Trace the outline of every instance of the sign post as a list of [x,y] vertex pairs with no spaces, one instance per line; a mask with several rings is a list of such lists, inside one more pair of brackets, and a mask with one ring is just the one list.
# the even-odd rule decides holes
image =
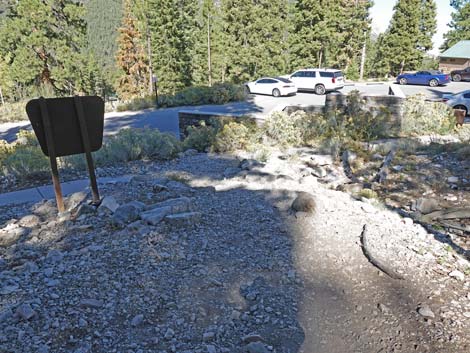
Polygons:
[[152,80],[154,87],[156,103],[156,107],[158,108],[158,79],[157,75],[153,74],[152,76]]
[[29,101],[26,107],[27,113],[36,136],[44,154],[49,157],[53,184],[59,213],[65,211],[57,164],[57,157],[84,153],[86,158],[92,192],[92,205],[99,205],[100,201],[92,153],[100,149],[102,145],[104,121],[104,102],[100,97],[94,96],[79,97],[75,97],[44,99],[43,97]]

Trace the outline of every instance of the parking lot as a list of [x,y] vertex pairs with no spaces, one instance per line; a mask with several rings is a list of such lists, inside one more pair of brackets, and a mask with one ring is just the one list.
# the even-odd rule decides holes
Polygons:
[[[389,90],[389,85],[393,85],[402,90],[406,96],[410,96],[418,94],[423,94],[431,99],[440,98],[443,94],[456,93],[466,90],[470,90],[470,82],[452,82],[445,86],[434,87],[414,85],[401,85],[392,82],[388,83],[352,83],[344,87],[340,92],[346,94],[354,90],[359,90],[361,93],[371,95],[387,95]],[[254,103],[258,106],[262,108],[262,113],[274,110],[278,107],[284,105],[323,105],[325,102],[325,96],[319,96],[313,93],[299,92],[294,96],[275,98],[271,96],[259,95],[251,95]]]
[[[194,107],[178,107],[165,109],[149,110],[137,112],[114,112],[105,114],[105,135],[112,135],[124,128],[132,127],[137,128],[147,127],[156,128],[163,132],[169,132],[179,135],[178,120],[178,111],[187,109],[224,114],[242,114],[263,117],[274,111],[282,111],[286,106],[295,105],[325,105],[325,96],[312,93],[300,92],[293,96],[276,98],[268,95],[250,95],[247,101],[230,103],[225,105],[209,105]],[[452,82],[442,87],[414,86],[404,86],[396,85],[408,96],[420,93],[424,94],[430,98],[438,98],[445,93],[455,93],[470,89],[470,82]],[[391,83],[350,83],[342,89],[341,93],[346,94],[354,90],[358,90],[362,93],[370,95],[387,95]],[[16,139],[16,133],[21,129],[30,129],[29,122],[20,122],[16,123],[0,124],[0,140],[4,139],[10,142]]]

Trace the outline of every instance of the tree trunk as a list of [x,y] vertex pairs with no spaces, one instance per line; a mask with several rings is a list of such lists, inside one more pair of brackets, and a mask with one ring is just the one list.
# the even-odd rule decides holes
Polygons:
[[210,19],[210,15],[208,12],[207,19],[207,38],[208,58],[208,85],[211,86],[212,86],[212,71],[211,52],[211,36]]
[[148,84],[149,90],[149,95],[152,95],[153,93],[153,71],[152,67],[151,48],[151,40],[148,28],[148,24],[146,29],[147,49],[148,60],[149,72],[149,80]]
[[0,99],[2,106],[5,106],[4,98],[3,96],[2,89],[0,86]]
[[366,51],[367,33],[365,33],[364,43],[363,45],[361,58],[360,71],[360,80],[363,80],[364,74],[364,69],[366,58]]

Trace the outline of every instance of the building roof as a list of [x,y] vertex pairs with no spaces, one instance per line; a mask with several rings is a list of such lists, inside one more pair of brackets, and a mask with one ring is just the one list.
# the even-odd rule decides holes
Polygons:
[[464,40],[459,42],[441,54],[440,53],[440,57],[457,58],[461,58],[470,59],[470,40]]

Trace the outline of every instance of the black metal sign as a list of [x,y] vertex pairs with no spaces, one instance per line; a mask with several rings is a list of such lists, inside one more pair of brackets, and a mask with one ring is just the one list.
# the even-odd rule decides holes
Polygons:
[[99,97],[95,96],[75,97],[45,99],[41,97],[28,102],[26,110],[36,136],[43,152],[50,160],[53,183],[59,212],[65,211],[60,184],[56,157],[85,153],[90,179],[94,204],[99,204],[100,200],[91,152],[99,150],[102,145],[104,120],[104,101]]

